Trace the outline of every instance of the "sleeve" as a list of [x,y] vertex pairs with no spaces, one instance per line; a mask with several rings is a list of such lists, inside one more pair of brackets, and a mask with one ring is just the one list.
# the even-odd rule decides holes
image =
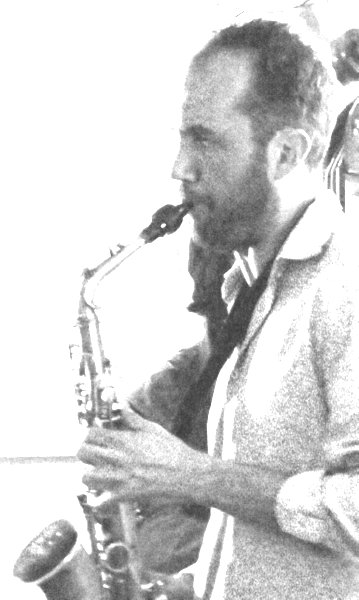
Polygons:
[[334,551],[357,557],[359,556],[359,473],[354,470],[327,476],[323,470],[317,470],[298,474],[291,477],[284,483],[278,495],[276,507],[277,519],[282,530],[304,541],[325,546]]
[[308,542],[319,544],[352,557],[359,557],[359,296],[358,291],[359,275],[357,271],[350,275],[351,281],[338,282],[336,287],[322,292],[317,295],[313,323],[313,351],[318,372],[318,376],[327,410],[327,424],[324,445],[325,462],[323,469],[296,474],[286,481],[279,492],[276,505],[277,520],[284,531]]
[[174,357],[166,363],[160,371],[154,374],[142,385],[128,397],[127,401],[134,410],[146,418],[156,422],[170,431],[175,420],[182,401],[191,385],[197,378],[204,366],[209,354],[209,342],[205,338],[202,342],[190,348],[182,350]]

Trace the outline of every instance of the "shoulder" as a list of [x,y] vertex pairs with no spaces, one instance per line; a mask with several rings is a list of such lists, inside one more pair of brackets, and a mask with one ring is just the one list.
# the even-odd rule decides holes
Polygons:
[[327,336],[340,338],[350,335],[353,325],[359,322],[359,236],[355,231],[352,223],[345,213],[340,219],[319,260],[317,275],[315,282],[315,290],[313,310],[313,319],[323,332],[327,327]]
[[[330,271],[338,278],[337,282],[346,287],[355,289],[359,282],[359,234],[357,229],[356,222],[352,217],[346,213],[338,214],[338,219],[334,226],[332,234],[327,244],[324,252],[322,261],[324,270]],[[336,281],[327,281],[328,285]]]

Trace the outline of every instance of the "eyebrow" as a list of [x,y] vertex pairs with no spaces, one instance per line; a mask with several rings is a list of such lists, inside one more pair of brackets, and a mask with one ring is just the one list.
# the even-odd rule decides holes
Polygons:
[[187,136],[202,137],[209,137],[213,138],[217,136],[213,129],[204,126],[200,124],[196,124],[198,125],[191,125],[187,127],[181,128],[180,127],[180,131],[181,135]]

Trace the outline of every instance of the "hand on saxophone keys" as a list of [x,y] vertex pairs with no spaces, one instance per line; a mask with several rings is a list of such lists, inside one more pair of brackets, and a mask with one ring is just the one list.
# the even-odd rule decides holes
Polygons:
[[198,474],[198,470],[207,466],[208,455],[194,450],[156,423],[147,420],[130,410],[124,408],[118,430],[110,430],[94,427],[89,429],[86,437],[78,453],[78,459],[92,467],[83,477],[83,482],[91,489],[102,491],[114,491],[121,502],[149,499],[155,497],[165,497],[176,500],[180,498],[195,501]]

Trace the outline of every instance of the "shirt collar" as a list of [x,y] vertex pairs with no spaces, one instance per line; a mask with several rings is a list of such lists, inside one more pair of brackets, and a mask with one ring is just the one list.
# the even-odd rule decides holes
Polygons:
[[[307,260],[320,254],[329,241],[339,221],[343,217],[343,212],[337,197],[331,192],[326,190],[317,195],[315,201],[311,203],[301,218],[290,233],[279,252],[275,260],[281,259],[288,260]],[[237,254],[234,262],[229,271],[225,272],[222,288],[222,296],[228,304],[232,301],[238,291],[238,283],[244,277],[248,284],[256,277],[255,256],[248,255],[249,261]]]
[[343,215],[343,211],[337,198],[332,192],[321,193],[312,204],[308,207],[303,216],[292,230],[278,254],[278,258],[293,260],[302,260],[309,259],[320,254],[330,239],[339,221]]

